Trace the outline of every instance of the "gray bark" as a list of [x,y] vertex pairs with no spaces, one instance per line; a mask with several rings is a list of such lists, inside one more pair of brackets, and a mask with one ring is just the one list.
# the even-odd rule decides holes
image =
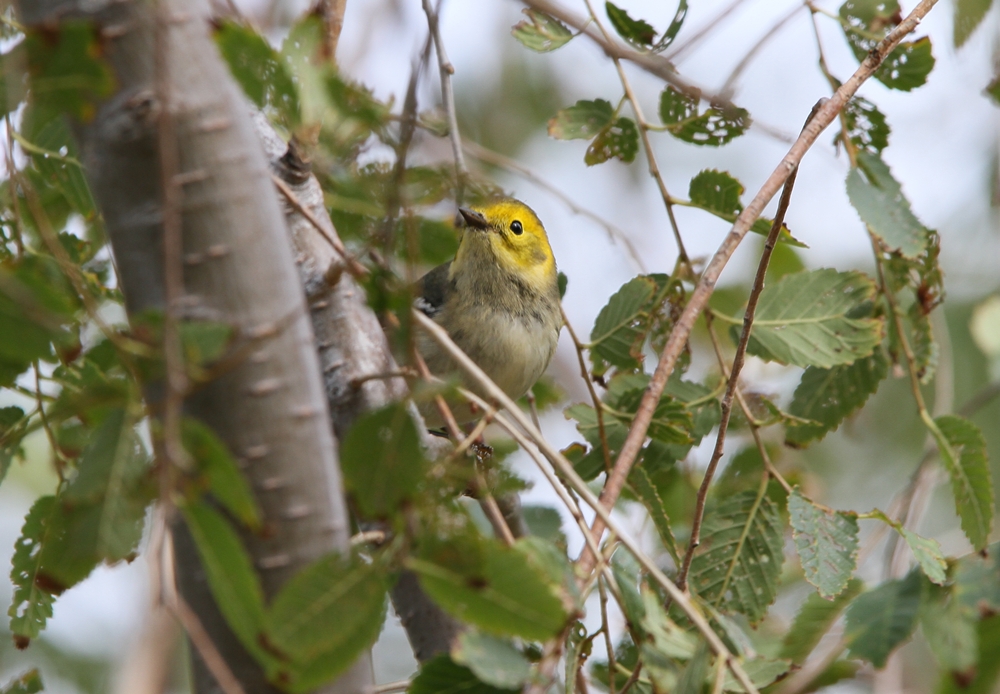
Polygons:
[[[21,0],[21,19],[29,26],[49,25],[72,18],[94,21],[104,42],[104,54],[116,74],[118,90],[101,105],[94,121],[77,128],[87,177],[105,221],[129,315],[151,308],[165,310],[162,210],[164,183],[161,179],[156,125],[160,109],[168,108],[173,119],[181,179],[165,182],[182,186],[185,302],[175,308],[189,316],[227,322],[253,344],[249,356],[185,401],[185,412],[212,427],[242,464],[262,508],[267,536],[247,536],[247,548],[258,569],[266,597],[271,599],[291,576],[324,553],[348,549],[349,528],[336,455],[310,322],[267,162],[239,92],[211,42],[201,4],[193,0],[162,0],[158,3],[129,0]],[[248,694],[274,692],[218,614],[189,537],[182,531],[175,536],[178,585]],[[156,19],[152,13],[158,4],[166,13],[166,61],[172,98],[164,105],[155,88]],[[351,672],[323,692],[358,692],[373,681],[369,660],[364,658]],[[195,666],[195,691],[199,694],[218,690],[202,666]],[[155,410],[158,394],[153,388],[147,394]]]

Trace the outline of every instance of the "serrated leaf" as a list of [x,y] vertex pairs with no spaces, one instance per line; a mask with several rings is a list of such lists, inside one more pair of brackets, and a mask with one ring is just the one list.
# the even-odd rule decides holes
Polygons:
[[574,139],[589,139],[594,137],[610,124],[614,115],[614,110],[609,101],[598,99],[593,101],[580,100],[573,106],[562,109],[548,122],[548,134],[552,137],[563,140]]
[[258,506],[248,483],[224,443],[206,426],[200,422],[191,418],[186,418],[182,425],[182,439],[186,450],[196,463],[204,477],[204,483],[209,491],[230,514],[251,529],[259,528],[261,521]]
[[469,668],[457,664],[446,654],[441,654],[422,665],[420,671],[411,683],[406,694],[512,694],[520,689],[499,689],[481,682]]
[[[742,665],[744,670],[751,681],[758,690],[770,685],[783,675],[788,672],[791,666],[791,661],[780,659],[772,659],[760,656],[743,660]],[[746,692],[744,688],[727,669],[726,676],[723,683],[723,690],[729,692]]]
[[605,6],[607,15],[617,33],[629,43],[637,47],[649,47],[654,43],[656,34],[654,28],[647,22],[641,19],[634,19],[624,10],[610,2],[606,2]]
[[798,664],[804,663],[833,623],[837,620],[843,610],[864,588],[863,582],[858,579],[851,579],[843,591],[831,600],[822,597],[817,593],[810,593],[802,604],[791,627],[784,637],[780,656]]
[[705,517],[701,535],[701,543],[691,565],[690,584],[700,597],[716,606],[744,614],[753,625],[759,622],[776,596],[778,579],[784,558],[781,520],[775,505],[767,496],[759,496],[755,490],[734,495],[720,502]]
[[980,551],[987,545],[993,522],[994,493],[985,441],[979,428],[971,422],[955,415],[945,415],[934,420],[945,440],[938,440],[939,450],[945,467],[951,477],[953,493],[962,528],[975,549]]
[[1000,543],[995,543],[987,548],[985,557],[980,553],[973,553],[960,558],[954,572],[954,588],[955,598],[961,603],[963,610],[970,614],[985,615],[1000,613]]
[[997,681],[1000,676],[1000,616],[993,616],[979,621],[977,625],[977,638],[979,646],[977,656],[977,666],[974,671],[962,673],[943,673],[936,689],[937,694],[995,694]]
[[977,663],[977,653],[978,641],[975,616],[964,610],[960,602],[950,590],[938,588],[932,590],[921,611],[920,616],[922,632],[940,667],[945,671],[958,672],[965,672],[973,668]]
[[32,669],[0,689],[0,694],[37,694],[43,691],[43,684],[37,669]]
[[786,275],[773,285],[766,285],[761,294],[747,351],[762,358],[805,367],[812,366],[827,368],[840,364],[846,364],[870,355],[881,340],[881,322],[872,318],[848,318],[849,313],[874,297],[875,287],[873,280],[858,272],[840,272],[831,268]]
[[710,652],[706,642],[702,638],[699,642],[694,654],[682,670],[678,679],[676,688],[673,690],[673,694],[701,694],[703,689],[708,671],[709,656]]
[[602,129],[592,141],[585,154],[584,162],[588,167],[605,162],[612,158],[616,158],[627,163],[634,161],[639,145],[639,137],[636,125],[630,118],[619,117]]
[[992,0],[956,0],[954,4],[953,37],[955,48],[961,48],[983,21],[992,4]]
[[677,566],[681,564],[676,542],[664,504],[656,488],[645,469],[642,465],[636,465],[629,475],[629,486],[645,507],[657,531],[662,543],[670,554]]
[[15,643],[22,648],[27,646],[30,639],[36,638],[45,627],[48,619],[52,616],[52,605],[55,599],[53,594],[39,586],[38,579],[41,566],[41,550],[49,535],[50,527],[47,522],[57,504],[54,496],[43,496],[36,500],[27,514],[19,537],[15,544],[10,577],[14,587],[12,603],[8,611],[10,619],[9,628],[15,639]]
[[611,564],[612,572],[616,584],[622,597],[622,609],[626,620],[632,628],[641,629],[646,612],[643,599],[638,589],[638,568],[634,559],[623,552],[616,552],[613,556]]
[[689,186],[689,198],[693,204],[707,211],[723,215],[737,215],[743,208],[740,197],[744,191],[744,186],[736,179],[726,172],[715,170],[703,170],[692,179]]
[[523,9],[522,13],[526,15],[531,22],[522,20],[513,27],[511,33],[520,43],[531,50],[542,53],[556,50],[570,41],[574,35],[563,23],[544,13],[530,9]]
[[216,603],[230,628],[245,648],[264,664],[271,658],[259,645],[258,637],[263,631],[265,623],[265,612],[263,590],[250,558],[239,537],[228,521],[217,511],[204,501],[194,501],[180,507],[187,528],[194,540],[208,584]]
[[819,508],[801,494],[797,486],[788,497],[788,508],[795,546],[798,552],[806,580],[817,588],[820,594],[826,598],[834,597],[844,590],[855,572],[858,547],[858,526],[856,514],[844,512],[831,512]]
[[265,631],[269,646],[288,656],[275,679],[292,692],[310,692],[331,679],[351,665],[359,653],[372,645],[380,632],[385,615],[387,586],[384,567],[359,558],[330,554],[312,563],[286,583],[268,608],[265,619]]
[[846,614],[845,638],[848,642],[851,656],[868,660],[878,669],[883,668],[892,651],[911,636],[916,626],[922,597],[922,579],[919,572],[913,571],[905,578],[886,582],[875,589],[859,596],[849,607]]
[[926,250],[929,238],[929,232],[914,215],[900,185],[893,177],[890,170],[877,154],[859,151],[857,155],[858,166],[850,170],[846,182],[848,197],[864,223],[882,240],[889,249],[898,250],[904,257],[914,258]]
[[519,548],[520,542],[513,547],[506,547],[496,540],[478,537],[467,533],[464,537],[430,542],[419,557],[408,560],[408,567],[418,573],[421,585],[431,598],[447,611],[462,620],[474,624],[484,631],[503,636],[520,636],[527,639],[544,640],[558,634],[569,616],[560,597],[563,585],[554,583],[544,573],[530,563],[527,554]]
[[895,521],[876,508],[868,516],[881,520],[897,531],[907,544],[928,579],[935,584],[943,585],[947,579],[947,562],[941,550],[939,543],[935,540],[923,537],[906,528],[900,522]]
[[398,511],[402,502],[412,497],[425,477],[426,463],[416,426],[404,403],[396,403],[362,417],[353,424],[343,442],[340,453],[345,485],[364,515],[369,518],[381,518],[390,516]]
[[846,125],[847,136],[853,145],[860,150],[876,155],[880,154],[888,145],[888,141],[891,129],[885,117],[874,104],[862,97],[854,96],[845,106],[843,112]]
[[523,654],[508,641],[485,634],[469,630],[460,634],[451,650],[451,657],[454,662],[470,669],[479,681],[501,689],[518,689],[527,682],[530,674],[531,664]]
[[[896,0],[848,0],[841,7],[839,12],[846,38],[857,59],[861,62],[901,20],[901,10]],[[924,84],[935,63],[929,38],[925,37],[912,41],[903,41],[885,59],[873,76],[889,88],[909,91]]]
[[629,281],[613,294],[597,316],[591,335],[590,349],[592,353],[614,366],[625,369],[637,367],[645,331],[640,324],[644,309],[656,290],[656,284],[651,278],[640,276]]
[[805,370],[788,409],[789,414],[808,420],[813,423],[791,423],[786,428],[786,444],[795,447],[803,447],[813,441],[821,439],[829,432],[837,429],[844,420],[863,405],[887,376],[889,364],[882,349],[876,349],[873,354],[848,365],[837,366],[829,369],[809,367]]
[[669,86],[661,94],[659,109],[660,116],[668,131],[674,136],[683,141],[698,145],[720,146],[743,134],[748,128],[751,122],[749,114],[745,109],[733,106],[724,108],[710,107],[703,112],[698,112],[698,100]]
[[644,660],[651,666],[669,667],[669,659],[688,660],[694,655],[699,641],[695,635],[683,629],[669,618],[661,603],[659,595],[644,583],[640,589],[643,611],[640,627],[648,640],[641,645]]
[[688,0],[680,0],[675,15],[670,24],[654,47],[654,52],[661,52],[672,44],[680,30],[686,17],[688,10]]

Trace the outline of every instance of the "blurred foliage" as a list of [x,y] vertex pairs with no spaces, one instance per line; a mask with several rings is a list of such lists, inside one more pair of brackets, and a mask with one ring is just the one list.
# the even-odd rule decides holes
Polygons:
[[[309,692],[335,677],[376,640],[385,618],[388,591],[400,569],[412,570],[431,599],[469,627],[449,652],[423,664],[408,691],[510,692],[531,681],[545,644],[562,644],[566,692],[573,692],[578,672],[640,692],[741,690],[696,628],[622,548],[595,584],[575,577],[559,510],[541,505],[524,508],[531,535],[508,546],[482,529],[460,498],[483,479],[494,494],[526,486],[510,468],[500,441],[493,456],[427,458],[410,411],[402,402],[359,417],[339,449],[352,510],[387,533],[386,543],[320,558],[289,581],[268,605],[241,537],[267,528],[237,460],[203,423],[185,419],[182,439],[191,464],[164,490],[141,430],[150,423],[141,388],[163,377],[163,315],[147,314],[109,325],[100,316],[123,314],[98,210],[87,186],[70,123],[87,122],[116,86],[92,26],[70,22],[21,37],[10,24],[6,68],[22,61],[30,78],[21,84],[5,69],[4,113],[22,108],[7,142],[21,157],[0,186],[0,384],[11,399],[0,407],[0,481],[26,459],[26,437],[44,435],[59,484],[28,511],[13,556],[9,631],[15,644],[50,662],[67,657],[51,647],[43,632],[61,596],[101,565],[131,560],[139,550],[147,506],[169,493],[195,539],[211,588],[228,625],[278,689]],[[659,562],[672,580],[689,559],[691,597],[758,687],[770,686],[808,658],[828,630],[843,619],[845,651],[809,687],[854,677],[861,660],[879,668],[917,631],[935,653],[942,691],[991,691],[998,677],[1000,589],[993,516],[1000,400],[987,398],[1000,376],[1000,317],[995,298],[938,308],[944,298],[939,235],[922,224],[882,154],[889,145],[890,123],[874,102],[857,96],[846,105],[836,140],[851,164],[843,185],[875,248],[872,270],[806,269],[802,244],[783,226],[747,348],[758,359],[803,369],[791,401],[744,390],[727,449],[735,450],[708,494],[699,546],[689,548],[700,476],[688,455],[719,429],[727,376],[699,332],[689,341],[652,413],[651,424],[619,504],[643,509]],[[238,84],[279,129],[307,149],[336,229],[352,252],[370,267],[366,295],[406,355],[409,341],[410,278],[453,257],[463,233],[440,213],[459,199],[474,202],[501,192],[489,178],[407,156],[410,147],[442,144],[447,122],[436,110],[402,112],[320,59],[324,28],[317,16],[298,21],[278,49],[247,24],[219,23],[214,37]],[[512,155],[537,134],[589,141],[583,164],[596,167],[614,158],[635,168],[642,138],[669,137],[693,147],[722,147],[745,134],[753,121],[747,109],[672,85],[661,88],[657,124],[630,117],[624,89],[565,104],[556,72],[519,51],[552,52],[579,38],[566,23],[526,9],[498,69],[475,88],[456,90],[461,134],[495,151]],[[564,408],[582,439],[563,450],[582,479],[597,485],[620,453],[662,351],[694,289],[698,270],[679,262],[671,273],[638,274],[610,297],[578,350],[595,397]],[[885,451],[913,466],[927,435],[937,444],[921,465],[938,465],[950,476],[953,523],[977,552],[953,558],[891,513],[830,508],[823,504],[823,465],[830,485],[858,485],[859,465],[846,460],[844,431],[862,419],[881,437],[863,451],[867,468]],[[238,327],[223,322],[187,320],[180,329],[186,370],[196,384],[216,377],[238,352]],[[847,0],[833,18],[860,61],[902,20],[896,1]],[[683,30],[689,3],[681,0],[666,30],[609,1],[601,18],[632,49],[651,56],[666,50]],[[864,524],[886,526],[912,559],[912,571],[866,587],[856,576]],[[731,222],[743,211],[744,185],[728,171],[705,167],[690,179],[687,200],[669,200]],[[908,92],[924,84],[935,64],[929,38],[904,42],[875,74],[887,88]],[[598,584],[625,617],[625,634],[615,646],[615,668],[591,657],[595,641],[606,636],[581,622],[587,593]],[[709,329],[738,338],[747,289],[716,292]],[[939,380],[942,358],[948,358],[960,407],[934,416],[926,401]],[[983,19],[990,2],[957,0],[954,43],[963,44]],[[82,689],[107,690],[107,664],[74,663]],[[563,390],[543,380],[533,392],[540,409],[564,400]],[[778,598],[802,602],[791,625],[771,617]],[[4,693],[40,691],[36,675],[0,684]],[[945,317],[951,347],[939,349],[933,312]],[[760,217],[751,230],[767,236],[773,222]]]

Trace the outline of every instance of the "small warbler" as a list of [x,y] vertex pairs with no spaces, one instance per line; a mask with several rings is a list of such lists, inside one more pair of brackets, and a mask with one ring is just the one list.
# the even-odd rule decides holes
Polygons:
[[[516,399],[525,394],[545,371],[554,353],[562,324],[556,264],[544,227],[534,212],[522,202],[509,198],[500,198],[472,208],[461,208],[456,219],[463,231],[455,259],[433,269],[417,282],[416,306],[446,330],[452,339],[511,398]],[[458,373],[467,388],[485,398],[484,390],[465,376],[432,338],[418,331],[417,348],[432,372],[440,376]],[[474,419],[475,413],[467,404],[452,407],[457,422],[464,423]],[[444,424],[437,409],[431,405],[421,408],[429,426],[436,427]]]

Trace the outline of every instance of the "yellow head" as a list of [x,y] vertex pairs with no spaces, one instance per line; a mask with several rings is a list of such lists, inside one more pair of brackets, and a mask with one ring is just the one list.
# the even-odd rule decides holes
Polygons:
[[544,227],[534,212],[526,204],[511,198],[499,198],[470,208],[460,208],[460,215],[464,220],[466,229],[463,234],[453,267],[469,262],[477,263],[491,256],[499,267],[520,277],[541,290],[556,280],[555,260]]

